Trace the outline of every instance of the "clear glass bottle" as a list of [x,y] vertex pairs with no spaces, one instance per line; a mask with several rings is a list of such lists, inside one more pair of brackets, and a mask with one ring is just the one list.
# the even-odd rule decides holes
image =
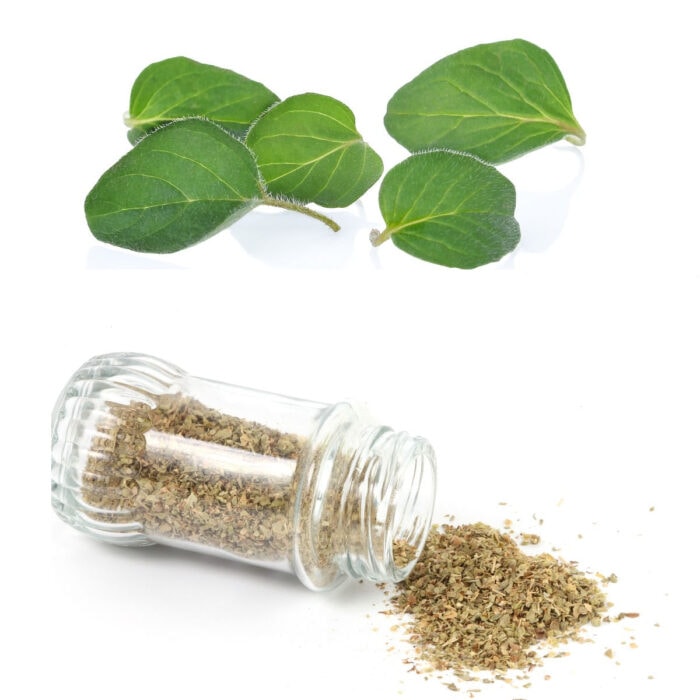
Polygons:
[[294,573],[309,589],[329,589],[348,577],[391,583],[406,578],[421,552],[431,523],[435,488],[435,456],[430,444],[424,439],[375,424],[349,403],[325,404],[283,396],[190,376],[171,364],[147,355],[119,353],[93,357],[74,374],[58,398],[52,417],[52,504],[58,515],[72,526],[101,540],[121,545],[141,546],[159,543],[215,554]]

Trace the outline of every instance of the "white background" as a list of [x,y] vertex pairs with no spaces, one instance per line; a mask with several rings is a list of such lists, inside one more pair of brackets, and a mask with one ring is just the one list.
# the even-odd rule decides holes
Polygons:
[[[592,644],[577,645],[533,675],[531,689],[481,685],[479,698],[664,697],[693,694],[688,642],[697,628],[695,508],[700,388],[698,326],[700,287],[697,201],[697,53],[689,3],[431,2],[426,3],[316,2],[154,2],[13,4],[2,19],[3,331],[2,623],[0,694],[5,698],[34,697],[37,691],[56,698],[245,697],[451,697],[439,680],[410,674],[379,590],[352,583],[326,595],[308,592],[291,577],[163,548],[131,551],[99,544],[65,526],[51,511],[49,495],[49,417],[53,402],[73,370],[95,353],[129,349],[159,355],[201,376],[327,401],[351,397],[366,401],[380,420],[429,437],[440,460],[437,517],[454,513],[458,522],[484,521],[542,534],[544,552],[554,548],[589,572],[616,573],[620,582],[607,589],[617,611],[636,611],[641,617],[602,628]],[[359,130],[390,167],[406,155],[383,131],[384,106],[394,90],[437,59],[471,45],[517,37],[535,42],[552,53],[566,77],[577,117],[589,135],[586,147],[550,146],[502,169],[515,182],[523,241],[516,252],[498,264],[472,271],[448,270],[415,260],[387,244],[374,251],[367,242],[370,228],[381,224],[375,188],[340,216],[340,234],[287,212],[256,213],[202,245],[169,257],[143,256],[103,246],[90,237],[81,203],[99,175],[129,148],[121,121],[134,77],[149,63],[178,54],[230,68],[265,83],[282,97],[310,90],[333,95],[354,109]]]

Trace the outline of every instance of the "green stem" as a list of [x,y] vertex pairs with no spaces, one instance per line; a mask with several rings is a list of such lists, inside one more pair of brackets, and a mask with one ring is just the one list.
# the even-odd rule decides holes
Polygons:
[[586,136],[583,132],[580,134],[570,134],[565,137],[565,140],[571,143],[576,146],[581,146],[585,145],[586,141]]
[[376,228],[371,230],[369,236],[371,244],[375,247],[379,246],[391,237],[392,232],[388,227],[381,232]]
[[577,146],[584,146],[586,142],[586,134],[582,127],[576,121],[576,129],[570,132],[565,136],[565,140]]
[[283,199],[279,199],[265,195],[262,200],[262,204],[296,212],[304,214],[322,222],[335,232],[340,231],[340,226],[335,221],[324,215],[299,203]]

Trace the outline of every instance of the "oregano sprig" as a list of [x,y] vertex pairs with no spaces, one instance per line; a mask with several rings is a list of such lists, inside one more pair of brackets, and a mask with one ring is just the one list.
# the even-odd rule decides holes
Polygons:
[[140,252],[169,253],[178,251],[200,242],[233,223],[260,204],[290,209],[319,219],[337,231],[337,224],[328,218],[288,199],[273,196],[266,191],[253,154],[247,146],[218,125],[200,118],[178,120],[158,129],[140,141],[99,179],[86,198],[85,209],[88,223],[95,237],[104,242]]
[[[100,241],[141,252],[164,253],[176,252],[200,242],[227,227],[259,205],[268,205],[306,215],[338,232],[339,226],[332,218],[306,206],[313,201],[325,207],[345,207],[358,199],[380,176],[384,167],[378,155],[365,143],[356,128],[354,114],[345,104],[328,96],[308,94],[274,102],[252,117],[251,102],[265,103],[275,96],[260,84],[232,72],[177,57],[155,64],[140,74],[132,90],[132,108],[140,106],[140,126],[143,130],[136,139],[129,116],[134,147],[102,175],[85,200],[86,219],[93,234]],[[195,103],[195,92],[201,116],[175,116],[190,110]],[[245,142],[236,135],[245,125]],[[202,80],[202,85],[192,81],[193,76]]]

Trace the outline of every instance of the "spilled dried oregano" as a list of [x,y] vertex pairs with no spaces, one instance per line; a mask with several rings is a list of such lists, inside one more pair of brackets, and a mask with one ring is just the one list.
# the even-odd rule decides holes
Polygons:
[[606,613],[610,606],[597,581],[588,577],[572,563],[563,561],[547,553],[530,556],[522,552],[512,538],[483,523],[433,526],[421,556],[409,577],[389,593],[389,614],[402,615],[414,655],[409,661],[416,671],[451,671],[458,680],[472,681],[478,679],[477,672],[491,672],[491,681],[512,669],[529,670],[542,664],[544,656],[553,656],[551,644],[581,639],[582,628],[586,625],[596,626],[607,620]]

